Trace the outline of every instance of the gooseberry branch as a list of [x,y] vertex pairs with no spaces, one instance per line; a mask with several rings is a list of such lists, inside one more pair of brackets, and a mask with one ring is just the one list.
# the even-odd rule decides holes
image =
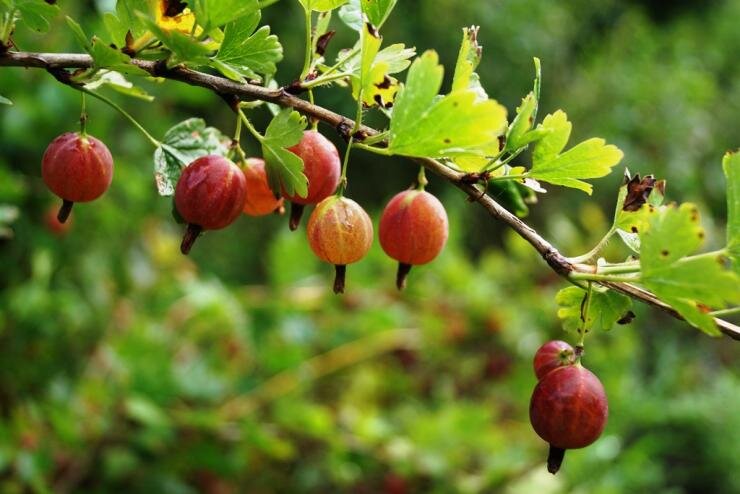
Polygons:
[[[648,291],[629,282],[605,275],[604,279],[594,279],[594,266],[573,263],[536,231],[485,193],[481,186],[463,180],[465,174],[447,166],[437,160],[426,158],[409,158],[413,161],[451,183],[468,195],[471,201],[479,204],[494,218],[504,223],[530,244],[543,258],[552,270],[561,276],[574,282],[579,278],[590,280],[659,309],[678,319],[684,320],[677,311]],[[190,85],[206,88],[220,95],[229,95],[245,101],[264,101],[291,108],[307,116],[321,121],[333,127],[347,138],[346,130],[356,127],[355,121],[337,113],[290,94],[282,88],[272,89],[252,84],[235,82],[226,78],[181,67],[167,68],[164,63],[137,59],[132,59],[131,63],[156,77],[183,82]],[[89,55],[73,53],[44,53],[13,51],[7,51],[0,54],[0,66],[45,69],[53,73],[60,70],[93,67],[93,61]],[[716,326],[726,335],[740,341],[740,327],[728,321],[715,317]],[[371,139],[379,134],[377,130],[359,124],[356,141],[361,141],[364,136]],[[377,147],[355,142],[354,147],[381,154],[390,154],[382,146],[382,140]],[[87,94],[100,96],[91,92]]]

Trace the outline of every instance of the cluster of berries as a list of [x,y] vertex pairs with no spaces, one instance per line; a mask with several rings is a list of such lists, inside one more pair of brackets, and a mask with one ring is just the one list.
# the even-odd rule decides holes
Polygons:
[[598,439],[603,431],[608,417],[608,402],[603,385],[593,373],[581,365],[580,360],[573,348],[568,343],[561,341],[549,341],[539,348],[534,357],[534,371],[538,381],[531,398],[530,407],[530,421],[536,433],[550,445],[548,460],[548,471],[554,474],[559,470],[566,450],[586,447]]
[[[283,210],[283,200],[291,201],[290,229],[297,230],[304,207],[309,204],[316,206],[308,221],[307,234],[310,247],[319,258],[336,266],[335,293],[343,292],[346,266],[362,259],[371,247],[374,233],[371,219],[362,207],[354,201],[335,193],[340,184],[341,164],[336,147],[317,131],[306,131],[299,143],[289,149],[304,161],[304,173],[308,180],[308,191],[305,197],[284,193],[278,198],[269,187],[264,160],[251,157],[239,166],[223,156],[209,155],[198,158],[183,170],[175,190],[175,205],[178,213],[188,224],[181,246],[182,254],[187,254],[202,231],[222,229],[233,223],[242,213],[252,216],[260,216]],[[391,199],[382,214],[379,225],[379,237],[382,248],[392,258],[399,262],[397,285],[401,290],[411,266],[428,263],[438,255],[446,243],[448,232],[448,219],[443,206],[437,198],[422,189],[411,189],[399,193]],[[42,158],[42,176],[49,189],[64,200],[57,219],[63,224],[70,214],[73,203],[91,201],[102,195],[110,185],[113,174],[113,159],[107,147],[99,140],[87,134],[65,133],[51,142]]]

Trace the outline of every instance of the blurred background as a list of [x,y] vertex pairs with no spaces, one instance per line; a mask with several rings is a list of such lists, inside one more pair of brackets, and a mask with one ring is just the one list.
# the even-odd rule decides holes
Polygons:
[[[433,177],[428,190],[442,198],[452,220],[449,245],[435,263],[413,270],[404,294],[394,289],[395,266],[376,244],[366,259],[348,269],[348,292],[339,298],[331,293],[332,268],[314,259],[302,231],[288,232],[286,217],[241,218],[230,228],[204,236],[186,259],[178,250],[182,228],[171,219],[171,201],[157,196],[152,175],[152,148],[128,123],[98,101],[89,101],[89,132],[107,143],[116,158],[114,185],[100,201],[75,207],[70,231],[61,233],[47,223],[48,212],[59,205],[40,179],[40,159],[47,144],[60,133],[78,128],[79,95],[40,70],[0,68],[0,92],[16,105],[0,107],[0,199],[4,221],[17,217],[0,242],[0,492],[283,493],[351,492],[360,493],[740,493],[740,346],[728,339],[712,339],[656,311],[637,305],[634,323],[588,337],[584,363],[603,380],[610,402],[610,418],[602,438],[589,448],[570,452],[556,478],[545,470],[546,446],[529,427],[528,402],[535,381],[530,362],[536,348],[550,338],[573,339],[561,331],[553,295],[564,285],[526,244],[464,199],[460,192]],[[674,1],[401,0],[384,30],[385,41],[436,49],[448,70],[455,62],[463,26],[480,25],[484,56],[479,72],[489,93],[513,111],[533,81],[532,56],[542,58],[544,81],[541,114],[563,108],[574,122],[574,141],[597,135],[624,149],[629,170],[667,178],[670,200],[697,202],[710,233],[707,248],[720,246],[725,213],[721,155],[740,144],[740,0]],[[623,166],[595,183],[594,197],[552,187],[525,219],[568,255],[582,254],[607,230]],[[214,94],[179,83],[143,83],[156,102],[117,99],[158,136],[185,117],[198,116],[230,135],[234,124],[231,113]],[[407,162],[355,152],[352,159],[348,194],[377,217],[385,201],[412,181],[417,170]],[[263,13],[287,52],[278,74],[279,83],[291,82],[300,71],[304,35],[298,2],[282,0]],[[60,15],[46,37],[19,28],[15,41],[24,50],[79,51]],[[114,1],[59,1],[60,7],[92,32],[102,32],[99,14],[113,8]],[[317,90],[318,103],[352,115],[347,90]],[[329,48],[329,57],[355,41],[335,18],[339,33]],[[617,259],[627,253],[616,241],[606,252]],[[263,126],[268,112],[257,111],[254,118]],[[245,138],[250,153],[258,148]]]

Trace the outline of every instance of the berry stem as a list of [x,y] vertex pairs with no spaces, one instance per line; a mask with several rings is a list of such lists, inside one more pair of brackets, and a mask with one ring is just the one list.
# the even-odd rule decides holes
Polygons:
[[556,474],[559,470],[562,464],[566,449],[558,448],[552,445],[550,445],[547,462],[547,466],[548,472],[552,474]]
[[144,135],[155,148],[162,146],[162,143],[151,135],[135,118],[114,102],[106,97],[84,88],[75,86],[75,88],[84,93],[92,96],[107,104],[126,118]]
[[71,213],[74,202],[64,199],[61,207],[58,212],[57,218],[60,223],[65,223],[69,217]]
[[187,255],[190,251],[193,245],[197,238],[202,232],[202,227],[194,224],[188,224],[187,228],[182,240],[181,246],[181,250],[182,254]]
[[414,188],[420,191],[424,191],[426,186],[428,183],[425,172],[425,167],[421,166],[417,175],[416,183]]
[[334,293],[337,294],[344,293],[345,286],[346,270],[346,265],[335,265],[335,276],[333,288]]
[[86,109],[86,95],[83,91],[81,94],[81,108],[80,119],[81,135],[83,136],[87,135],[87,123],[88,117]]
[[291,207],[289,223],[289,227],[291,231],[297,230],[301,220],[305,206],[301,204],[295,203],[291,203]]
[[345,152],[343,161],[341,174],[338,188],[337,189],[336,195],[340,197],[343,196],[347,186],[347,171],[349,158],[354,140],[354,136],[350,136]]
[[404,263],[399,263],[397,272],[396,281],[396,285],[398,290],[403,290],[406,286],[406,279],[412,267],[412,265]]

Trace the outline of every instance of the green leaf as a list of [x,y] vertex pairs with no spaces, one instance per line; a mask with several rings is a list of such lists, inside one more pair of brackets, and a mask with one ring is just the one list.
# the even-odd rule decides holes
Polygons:
[[280,111],[273,119],[266,130],[264,138],[261,143],[269,183],[274,192],[279,193],[283,189],[290,195],[298,195],[304,198],[308,191],[308,184],[307,179],[303,172],[303,162],[301,158],[285,148],[296,145],[301,139],[307,123],[305,118],[295,111],[287,108]]
[[[127,30],[131,32],[134,38],[138,38],[148,31],[148,27],[144,19],[148,16],[153,16],[155,6],[148,0],[118,0],[116,4],[116,11],[118,19],[123,26],[128,26]],[[123,38],[118,39],[119,44],[123,42]],[[143,19],[139,13],[146,14]]]
[[727,247],[736,272],[740,275],[740,150],[726,153],[723,159],[723,168],[727,181]]
[[509,152],[512,152],[526,145],[535,140],[532,135],[529,135],[533,125],[534,120],[533,116],[537,108],[537,101],[533,92],[529,92],[523,99],[521,104],[517,109],[517,113],[510,125],[507,132],[505,150]]
[[562,149],[570,131],[568,126],[567,117],[564,112],[556,112],[548,123],[552,131],[541,139],[546,142],[544,149],[537,153],[533,153],[533,164],[526,176],[553,184],[576,188],[591,194],[592,186],[581,179],[599,178],[610,173],[612,167],[621,161],[623,154],[615,145],[607,145],[603,139],[597,138],[592,138],[580,143],[564,153],[553,156],[553,151],[558,148]]
[[[387,66],[386,74],[395,74],[404,71],[409,67],[411,63],[410,59],[416,55],[415,48],[407,48],[403,43],[397,43],[382,49],[376,54],[374,61],[376,64],[383,63]],[[341,67],[340,71],[350,73],[359,79],[360,71],[360,52],[347,59]],[[344,58],[348,50],[342,50],[337,57],[338,61]]]
[[108,87],[124,95],[147,101],[153,101],[154,97],[150,95],[145,91],[129,82],[123,75],[118,72],[105,70],[102,70],[96,73],[95,79],[85,84],[85,88],[91,90],[96,90],[102,87]]
[[277,71],[276,63],[283,59],[283,49],[276,36],[271,34],[269,26],[264,26],[254,31],[259,21],[260,16],[258,11],[226,26],[224,33],[224,39],[214,61],[227,67],[226,71],[222,70],[224,66],[217,66],[226,76],[241,82],[244,77],[262,79],[256,74],[272,75]]
[[488,99],[488,95],[482,86],[478,75],[475,71],[481,61],[482,53],[482,48],[478,43],[477,38],[479,30],[477,27],[463,28],[463,37],[455,69],[452,86],[452,91],[470,89],[477,93],[480,99]]
[[55,5],[51,5],[42,0],[16,0],[15,5],[21,15],[21,20],[31,29],[43,33],[48,31],[50,27],[50,20],[57,15],[59,11],[59,7]]
[[230,148],[231,139],[221,133],[218,129],[206,126],[205,120],[198,118],[191,118],[174,126],[167,131],[162,142],[163,146],[157,148],[154,153],[155,171],[155,180],[159,194],[163,196],[173,196],[176,184],[183,168],[199,157],[211,154],[226,156]]
[[194,12],[198,22],[205,32],[232,22],[259,11],[259,4],[258,0],[187,0]]
[[0,104],[5,105],[13,105],[12,101],[0,95]]
[[363,12],[367,17],[369,22],[380,29],[387,19],[397,3],[397,0],[351,0],[339,10],[339,17],[347,26],[356,31],[361,31],[363,24]]
[[546,162],[555,159],[564,149],[570,137],[572,125],[568,120],[566,113],[558,109],[555,113],[547,115],[538,127],[545,132],[542,137],[537,143],[533,150],[533,161],[540,162]]
[[405,84],[397,96],[390,127],[389,151],[394,154],[428,157],[445,157],[465,155],[487,156],[498,152],[498,141],[506,122],[506,109],[493,100],[479,100],[476,93],[469,89],[455,91],[444,97],[437,97],[443,79],[443,67],[438,64],[438,55],[432,51],[427,51],[412,64]]
[[725,269],[721,256],[701,256],[690,258],[684,257],[696,251],[703,241],[704,232],[699,222],[699,215],[696,206],[687,203],[677,207],[666,207],[651,219],[649,228],[640,235],[641,249],[641,283],[674,308],[691,323],[710,335],[720,335],[712,318],[707,313],[711,307],[723,307],[728,303],[733,304],[740,303],[740,278],[732,271]]
[[167,66],[171,68],[181,63],[189,63],[195,65],[208,65],[210,60],[208,57],[212,51],[210,47],[198,41],[190,36],[175,30],[166,30],[162,29],[152,20],[140,14],[140,18],[162,43],[162,44],[173,53],[167,61]]
[[347,3],[349,0],[299,0],[304,9],[313,11],[324,12],[330,11],[335,9]]
[[609,290],[602,293],[593,288],[587,315],[584,319],[586,291],[578,287],[572,286],[560,290],[556,296],[556,301],[559,306],[558,316],[562,321],[563,329],[568,332],[577,332],[583,327],[588,333],[591,329],[608,330],[620,319],[625,315],[632,305],[631,299],[619,293]]
[[78,23],[68,16],[66,20],[75,37],[82,47],[90,54],[93,59],[93,67],[94,71],[105,69],[111,70],[131,75],[149,76],[148,72],[136,66],[131,64],[131,58],[127,55],[111,47],[103,42],[98,37],[93,37],[91,42],[82,28]]

